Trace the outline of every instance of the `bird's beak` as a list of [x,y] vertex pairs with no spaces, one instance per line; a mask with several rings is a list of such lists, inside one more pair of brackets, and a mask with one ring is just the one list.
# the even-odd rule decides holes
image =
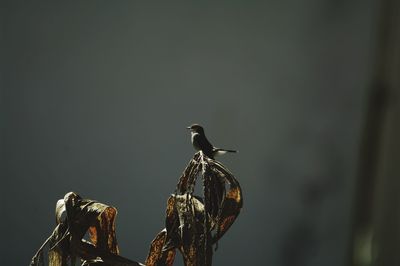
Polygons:
[[188,129],[190,130],[192,128],[189,126],[185,128]]

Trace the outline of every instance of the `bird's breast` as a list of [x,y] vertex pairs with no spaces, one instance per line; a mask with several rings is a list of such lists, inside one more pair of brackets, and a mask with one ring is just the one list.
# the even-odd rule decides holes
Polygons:
[[193,146],[196,150],[200,150],[201,149],[198,141],[199,135],[200,134],[192,132],[191,137],[191,141],[193,145]]

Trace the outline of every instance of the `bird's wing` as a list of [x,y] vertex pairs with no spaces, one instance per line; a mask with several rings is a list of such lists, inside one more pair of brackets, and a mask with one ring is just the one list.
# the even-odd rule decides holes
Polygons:
[[208,156],[212,156],[213,147],[211,143],[209,142],[205,136],[201,136],[200,134],[195,134],[193,137],[193,144],[198,147],[197,148],[201,150]]

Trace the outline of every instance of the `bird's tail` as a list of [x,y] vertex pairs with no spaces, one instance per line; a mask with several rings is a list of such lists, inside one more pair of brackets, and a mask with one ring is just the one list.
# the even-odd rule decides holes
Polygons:
[[218,148],[214,148],[213,150],[213,154],[216,155],[221,155],[229,152],[230,153],[235,153],[239,152],[237,150],[233,150]]

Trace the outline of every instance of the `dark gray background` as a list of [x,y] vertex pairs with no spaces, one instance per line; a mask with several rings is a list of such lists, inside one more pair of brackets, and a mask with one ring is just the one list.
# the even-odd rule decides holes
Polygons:
[[165,201],[174,188],[178,178],[193,153],[186,126],[194,122],[203,124],[211,141],[218,146],[241,150],[238,154],[226,156],[220,159],[237,177],[243,188],[244,208],[235,224],[222,240],[214,258],[215,265],[295,265],[336,266],[346,264],[357,155],[376,38],[377,7],[375,1],[294,0],[290,1],[246,1],[171,3],[83,1],[73,4],[38,1],[2,1],[1,108],[1,123],[2,237],[10,244],[1,247],[2,265],[27,265],[36,250],[53,229],[55,202],[69,191],[118,207],[117,234],[122,255],[135,260],[144,261],[152,238],[163,228]]

